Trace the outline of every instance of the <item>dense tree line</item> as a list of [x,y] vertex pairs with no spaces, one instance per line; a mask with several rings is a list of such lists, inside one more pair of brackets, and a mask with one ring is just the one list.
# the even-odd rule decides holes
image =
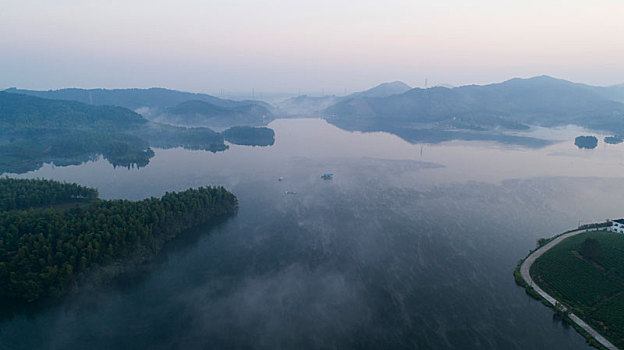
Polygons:
[[[151,198],[136,202],[124,200],[95,200],[86,208],[76,207],[64,210],[52,207],[42,210],[7,210],[0,212],[0,297],[23,299],[33,301],[47,295],[60,295],[77,282],[78,278],[95,265],[102,265],[142,254],[156,252],[166,240],[185,230],[214,218],[233,214],[237,208],[237,198],[222,187],[205,187],[176,193],[166,193],[162,198]],[[17,193],[30,186],[36,189],[47,186],[43,180],[7,180],[4,190],[12,190]],[[76,185],[56,183],[48,186],[67,186],[66,192],[75,191]]]
[[51,180],[33,179],[14,179],[6,177],[0,179],[0,211],[4,211],[54,205],[83,200],[92,200],[98,198],[98,190],[82,186],[75,184],[63,183]]
[[273,145],[275,140],[274,138],[275,134],[271,128],[261,127],[235,126],[222,132],[226,140],[232,143],[240,145],[261,146],[268,146]]

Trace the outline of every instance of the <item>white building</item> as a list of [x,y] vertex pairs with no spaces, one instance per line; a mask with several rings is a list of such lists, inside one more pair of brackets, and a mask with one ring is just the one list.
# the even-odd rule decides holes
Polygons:
[[624,219],[620,219],[616,220],[614,220],[612,221],[612,225],[609,230],[613,232],[624,233]]

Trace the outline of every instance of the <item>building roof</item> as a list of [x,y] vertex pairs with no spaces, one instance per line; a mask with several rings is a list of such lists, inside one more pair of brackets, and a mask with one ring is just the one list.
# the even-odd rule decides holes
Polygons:
[[613,222],[620,223],[620,224],[624,224],[624,219],[616,219],[618,220],[613,220]]

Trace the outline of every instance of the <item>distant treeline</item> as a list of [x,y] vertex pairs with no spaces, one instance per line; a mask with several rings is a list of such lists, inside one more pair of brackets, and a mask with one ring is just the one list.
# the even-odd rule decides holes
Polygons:
[[586,224],[580,225],[579,224],[578,229],[585,229],[600,228],[609,227],[613,224],[612,223],[611,221],[604,221],[606,222],[596,223]]
[[6,177],[0,180],[0,211],[4,211],[20,209],[24,209],[61,204],[74,201],[83,200],[95,200],[98,196],[98,190],[74,184],[64,183],[50,180],[34,179],[14,179]]
[[[237,198],[222,187],[207,187],[166,194],[161,198],[151,198],[136,202],[124,200],[99,200],[95,189],[45,180],[16,180],[4,178],[0,180],[0,196],[4,208],[0,213],[0,298],[22,299],[28,301],[33,301],[45,296],[59,296],[70,288],[95,265],[101,266],[133,257],[152,254],[160,249],[165,241],[185,230],[218,217],[232,215],[237,209]],[[88,198],[93,201],[86,207],[75,206],[68,209],[53,207],[43,208],[39,206],[70,202],[78,198]]]

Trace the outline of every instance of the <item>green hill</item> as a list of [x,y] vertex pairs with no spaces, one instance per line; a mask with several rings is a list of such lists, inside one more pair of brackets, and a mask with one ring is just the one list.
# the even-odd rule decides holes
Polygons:
[[21,173],[39,168],[44,163],[52,162],[57,165],[78,164],[102,155],[115,166],[145,166],[154,154],[150,147],[184,147],[217,151],[226,149],[223,136],[207,128],[190,129],[154,123],[147,120],[137,113],[121,107],[88,105],[74,101],[52,100],[19,94],[0,92],[0,173],[9,172]]

